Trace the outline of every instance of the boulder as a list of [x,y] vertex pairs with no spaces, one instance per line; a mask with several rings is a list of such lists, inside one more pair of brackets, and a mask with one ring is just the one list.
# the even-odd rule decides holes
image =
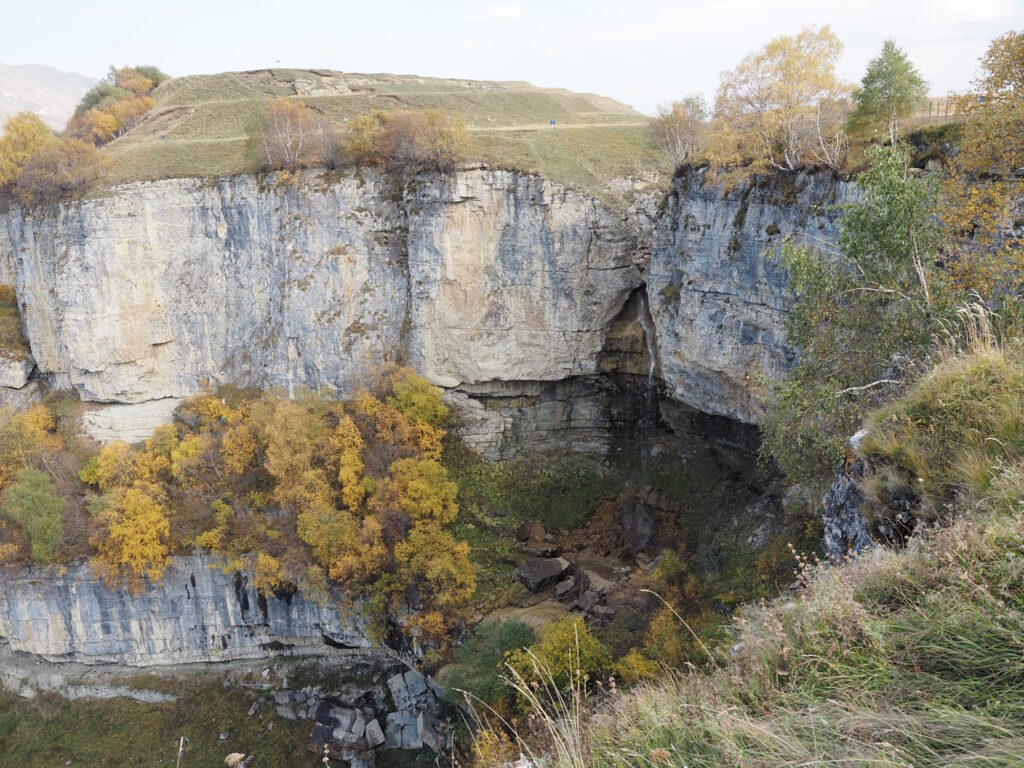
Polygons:
[[377,747],[385,742],[385,736],[377,719],[372,719],[365,725],[364,736],[368,747],[372,749]]
[[595,570],[589,569],[584,571],[586,577],[591,590],[601,594],[606,594],[616,584]]
[[330,721],[335,725],[334,729],[335,733],[349,733],[357,735],[362,735],[363,725],[363,718],[361,712],[349,708],[339,707],[333,707],[330,711]]
[[4,387],[0,387],[0,408],[9,408],[16,411],[26,410],[31,406],[42,400],[42,393],[39,386],[38,380],[33,379],[28,381],[26,385],[18,389]]
[[531,522],[525,521],[516,526],[514,533],[518,541],[525,542],[529,541],[530,538]]
[[443,724],[436,718],[425,712],[421,712],[417,717],[417,730],[419,738],[423,745],[427,747],[436,753],[441,753],[444,747]]
[[436,688],[431,681],[415,670],[409,670],[392,676],[387,681],[395,706],[398,710],[422,710],[431,707],[439,697]]
[[387,714],[385,729],[385,749],[420,749],[423,745],[419,732],[416,715],[406,710],[395,712]]
[[611,607],[603,605],[595,605],[590,613],[591,617],[603,621],[609,621],[614,618],[615,612]]
[[538,592],[548,588],[559,582],[570,568],[570,562],[563,558],[557,557],[555,558],[535,558],[527,560],[516,567],[515,574],[526,587],[532,592]]
[[601,601],[601,596],[597,591],[589,590],[578,598],[574,605],[576,607],[585,612],[591,611]]
[[562,598],[574,589],[576,585],[576,581],[574,577],[571,576],[558,583],[555,587],[555,594],[557,598]]
[[26,355],[10,355],[0,352],[0,386],[15,389],[20,389],[27,383],[30,375],[35,367],[33,359]]
[[560,555],[560,548],[553,543],[530,541],[523,546],[523,551],[528,554],[540,558],[552,558]]
[[865,470],[864,462],[857,453],[861,441],[866,434],[866,430],[861,430],[850,439],[844,451],[844,456],[837,469],[834,481],[822,500],[823,546],[826,555],[834,561],[867,549],[872,543],[867,521],[863,513],[865,499],[858,486]]

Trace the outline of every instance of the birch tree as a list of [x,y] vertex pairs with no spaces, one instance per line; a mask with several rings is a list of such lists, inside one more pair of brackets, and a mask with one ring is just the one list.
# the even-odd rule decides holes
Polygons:
[[[755,170],[794,170],[816,159],[832,164],[839,160],[834,136],[841,123],[836,124],[836,118],[849,93],[849,87],[836,76],[835,65],[842,51],[842,44],[828,26],[818,28],[805,28],[796,35],[776,37],[761,49],[749,55],[733,70],[723,73],[716,96],[715,119],[726,125],[736,139],[736,153]],[[828,125],[821,125],[822,118],[828,120]]]

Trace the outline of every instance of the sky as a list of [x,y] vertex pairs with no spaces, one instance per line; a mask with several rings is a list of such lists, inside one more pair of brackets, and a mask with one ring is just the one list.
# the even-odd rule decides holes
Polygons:
[[561,87],[610,96],[651,114],[659,103],[700,92],[712,101],[719,74],[776,35],[794,33],[804,26],[830,24],[845,45],[838,74],[855,82],[887,37],[895,38],[929,81],[933,96],[967,89],[989,40],[1009,30],[1024,30],[1024,0],[605,0],[290,0],[231,2],[220,0],[154,0],[144,3],[109,0],[43,0],[16,3],[6,0],[0,24],[0,62],[11,64],[39,63],[99,78],[111,64],[155,64],[174,76],[272,67],[327,68],[353,72],[378,72],[495,80],[524,80],[540,86]]

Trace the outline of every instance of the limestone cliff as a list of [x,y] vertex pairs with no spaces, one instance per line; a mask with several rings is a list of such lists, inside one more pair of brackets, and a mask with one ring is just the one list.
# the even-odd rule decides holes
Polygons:
[[677,179],[657,229],[647,279],[649,302],[656,328],[663,376],[675,399],[703,411],[751,423],[759,421],[758,377],[775,378],[791,364],[794,356],[785,343],[785,322],[792,299],[786,274],[774,257],[776,249],[787,236],[825,243],[836,239],[837,204],[851,201],[855,188],[823,172],[755,178],[731,190],[707,181],[705,171],[694,171]]
[[15,651],[30,653],[47,660],[92,663],[114,662],[136,666],[254,658],[290,653],[315,653],[328,645],[367,649],[374,646],[357,606],[341,607],[336,599],[314,600],[299,594],[264,599],[243,574],[226,573],[213,558],[198,556],[174,558],[160,582],[137,595],[123,589],[110,589],[86,566],[34,568],[5,574],[0,595],[0,637]]
[[59,386],[74,386],[85,400],[135,402],[192,394],[205,385],[226,382],[264,386],[352,387],[358,377],[399,345],[407,292],[402,219],[394,195],[377,176],[354,176],[329,184],[265,189],[252,177],[236,177],[209,184],[191,179],[125,186],[111,195],[39,214],[12,217],[9,226],[17,264],[17,288],[36,365]]
[[[677,179],[667,200],[641,195],[625,209],[611,208],[586,195],[535,176],[472,167],[447,177],[423,177],[401,186],[371,171],[340,174],[306,173],[295,185],[244,176],[211,181],[176,180],[120,186],[103,196],[49,210],[11,212],[7,222],[13,273],[38,371],[56,385],[75,387],[86,400],[132,403],[183,396],[220,383],[350,392],[387,359],[407,360],[435,383],[458,390],[456,400],[473,419],[477,442],[493,455],[506,455],[528,439],[523,430],[558,427],[551,418],[581,429],[569,442],[585,448],[599,440],[606,406],[598,401],[591,417],[561,401],[572,392],[601,390],[593,378],[612,371],[637,374],[645,362],[607,362],[647,336],[624,329],[625,317],[642,318],[629,299],[645,289],[658,373],[674,400],[749,423],[758,419],[755,377],[779,372],[791,359],[782,331],[789,300],[786,278],[769,251],[786,234],[835,237],[833,203],[849,197],[848,186],[823,173],[756,181],[731,192],[705,182],[699,171]],[[492,403],[488,413],[477,408],[481,398]]]
[[7,214],[0,214],[0,284],[14,285],[15,281],[14,261],[13,250],[8,230],[7,219]]

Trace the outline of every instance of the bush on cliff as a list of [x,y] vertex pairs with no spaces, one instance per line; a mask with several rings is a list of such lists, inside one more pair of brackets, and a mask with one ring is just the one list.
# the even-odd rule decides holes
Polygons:
[[379,111],[358,116],[348,123],[342,141],[349,162],[358,165],[372,165],[391,173],[407,175],[420,171],[437,171],[444,172],[454,170],[466,151],[467,137],[464,123],[458,115],[447,114],[439,110],[427,110],[420,112],[409,110],[396,110],[387,112]]
[[14,191],[15,196],[26,205],[52,204],[64,200],[78,198],[105,173],[107,165],[106,157],[99,153],[92,144],[75,138],[59,137],[47,143],[33,155],[18,178]]
[[844,440],[855,431],[865,411],[884,397],[898,391],[905,371],[926,358],[943,318],[950,316],[954,296],[937,261],[939,230],[934,218],[934,186],[911,175],[909,150],[903,146],[873,149],[871,167],[855,180],[864,197],[842,211],[838,249],[802,242],[786,242],[781,255],[797,296],[788,321],[788,340],[799,352],[799,360],[783,382],[773,385],[767,400],[763,426],[766,452],[772,454],[792,483],[830,476]]
[[13,116],[6,121],[0,141],[0,190],[9,190],[13,185],[33,155],[54,138],[53,133],[38,116],[30,112],[22,112]]

